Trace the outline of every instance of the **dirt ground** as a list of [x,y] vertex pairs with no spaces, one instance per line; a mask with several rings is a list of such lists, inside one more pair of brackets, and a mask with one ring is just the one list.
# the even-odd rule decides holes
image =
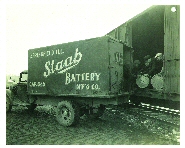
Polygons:
[[9,145],[170,145],[175,144],[169,140],[163,139],[156,135],[151,133],[144,128],[139,126],[134,126],[129,123],[125,120],[114,115],[114,111],[110,114],[105,112],[103,116],[98,119],[94,119],[89,117],[85,117],[81,118],[79,124],[73,127],[63,127],[56,121],[54,112],[51,108],[43,107],[37,107],[33,113],[29,113],[24,107],[13,107],[12,111],[6,115],[6,144]]

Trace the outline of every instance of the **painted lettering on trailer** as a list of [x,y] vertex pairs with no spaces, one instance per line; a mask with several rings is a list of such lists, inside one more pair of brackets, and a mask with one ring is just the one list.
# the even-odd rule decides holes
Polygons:
[[[86,73],[76,74],[66,73],[66,76],[65,85],[67,85],[73,82],[74,83],[76,84],[76,90],[85,90],[83,89],[87,90],[91,89],[92,90],[100,90],[100,87],[96,82],[100,80],[100,77],[101,73]],[[90,84],[89,83],[91,80],[91,83],[94,82],[96,83]]]
[[77,90],[81,90],[86,89],[87,90],[91,89],[92,90],[100,90],[100,88],[98,84],[90,84],[92,85],[88,84],[76,84],[76,88]]
[[[67,85],[73,82],[75,82],[76,88],[78,90],[84,90],[82,89],[90,90],[88,89],[95,90],[99,90],[100,88],[100,87],[96,82],[100,80],[100,77],[101,73],[95,73],[97,72],[91,73],[86,73],[76,74],[66,72],[70,69],[71,69],[77,65],[78,65],[82,58],[82,53],[78,51],[78,47],[75,51],[75,52],[74,56],[70,56],[65,59],[58,62],[57,62],[54,60],[47,61],[44,66],[45,66],[45,70],[43,74],[45,78],[54,73],[57,74],[61,74],[66,73],[65,85]],[[45,87],[45,83],[43,82],[30,82],[29,85],[31,87]],[[44,55],[46,54],[46,56],[52,55],[55,53],[52,51],[45,51],[47,52],[45,54],[41,53],[42,56],[42,54]],[[61,49],[60,54],[64,54]],[[58,53],[59,55],[59,51],[56,51],[56,55]],[[91,83],[90,85],[88,82],[91,81]],[[93,82],[95,82],[96,83],[92,83]]]
[[32,87],[45,87],[45,82],[29,82],[29,86]]
[[114,53],[115,55],[115,62],[121,64],[119,65],[123,65],[123,54],[119,52]]
[[86,81],[99,81],[100,77],[100,74],[102,73],[88,73],[76,74],[66,73],[66,76],[65,85],[67,85],[72,82],[78,82],[81,81],[79,82]]
[[43,77],[48,77],[49,75],[54,73],[58,74],[59,73],[61,74],[66,72],[70,69],[71,69],[77,65],[78,65],[81,60],[82,56],[81,52],[78,51],[78,47],[75,52],[74,57],[72,56],[69,57],[64,60],[62,60],[59,62],[55,62],[55,60],[47,61],[45,64],[45,68],[46,70],[43,75],[45,76]]
[[46,57],[56,55],[60,55],[64,53],[62,49],[54,49],[56,50],[51,49],[53,50],[49,50],[38,52],[33,52],[30,56],[30,58],[35,58]]

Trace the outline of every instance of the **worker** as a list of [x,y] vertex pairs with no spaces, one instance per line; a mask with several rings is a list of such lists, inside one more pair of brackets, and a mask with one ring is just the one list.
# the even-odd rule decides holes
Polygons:
[[163,68],[162,69],[163,65],[163,54],[161,53],[157,53],[154,58],[153,56],[152,58],[148,55],[144,57],[145,65],[143,69],[142,68],[142,73],[145,74],[146,74],[150,77],[152,77],[156,74],[157,74],[161,72]]
[[150,79],[155,75],[161,73],[162,73],[163,69],[163,54],[161,53],[157,53],[154,58],[153,56],[152,58],[148,55],[144,57],[145,65],[143,69],[142,70],[142,74],[143,74],[147,75]]
[[150,55],[146,55],[144,58],[144,64],[141,66],[143,67],[141,71],[141,74],[145,74],[149,75],[149,71],[151,70],[152,64],[152,57],[151,59]]
[[130,64],[124,64],[123,69],[123,74],[124,80],[123,87],[125,92],[129,92],[130,90],[130,81],[131,73]]
[[135,79],[140,72],[141,70],[141,62],[139,60],[135,60],[133,64],[132,73],[133,77],[135,77]]
[[139,60],[135,60],[133,63],[133,67],[131,71],[131,76],[130,80],[131,86],[131,90],[135,91],[138,87],[137,88],[136,81],[137,78],[139,74],[140,76],[141,68],[141,62]]
[[152,77],[156,74],[160,73],[162,69],[163,65],[163,54],[162,53],[158,53],[154,56],[156,57],[151,58],[151,63],[149,67],[148,75],[151,77]]
[[162,90],[163,88],[164,83],[163,74],[164,73],[163,70],[163,54],[161,53],[157,53],[154,58],[155,59],[154,61],[155,67],[153,71],[155,72],[151,74],[153,74],[153,75],[151,79],[151,83],[154,89],[158,90]]
[[154,75],[160,73],[162,74],[163,72],[163,54],[161,53],[157,53],[155,56],[155,71]]

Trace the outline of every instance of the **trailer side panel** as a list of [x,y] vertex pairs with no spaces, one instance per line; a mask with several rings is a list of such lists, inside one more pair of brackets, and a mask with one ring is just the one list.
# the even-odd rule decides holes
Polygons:
[[[28,84],[28,90],[29,94],[60,96],[79,96],[90,97],[105,96],[109,96],[110,92],[110,83],[109,52],[108,47],[109,41],[109,37],[103,37],[86,40],[71,42],[58,45],[29,50],[28,57],[29,55]],[[114,48],[120,48],[117,50],[123,50],[123,46],[120,42],[119,45],[114,46]]]

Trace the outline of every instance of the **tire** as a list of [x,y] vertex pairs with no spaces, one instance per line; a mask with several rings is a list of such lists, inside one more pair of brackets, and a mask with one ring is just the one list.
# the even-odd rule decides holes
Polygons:
[[56,114],[56,118],[59,123],[60,124],[67,127],[70,126],[74,125],[78,123],[80,118],[79,113],[79,108],[77,104],[75,102],[71,101],[62,101],[58,103]]
[[6,112],[10,112],[12,108],[11,102],[10,99],[8,95],[6,95]]

